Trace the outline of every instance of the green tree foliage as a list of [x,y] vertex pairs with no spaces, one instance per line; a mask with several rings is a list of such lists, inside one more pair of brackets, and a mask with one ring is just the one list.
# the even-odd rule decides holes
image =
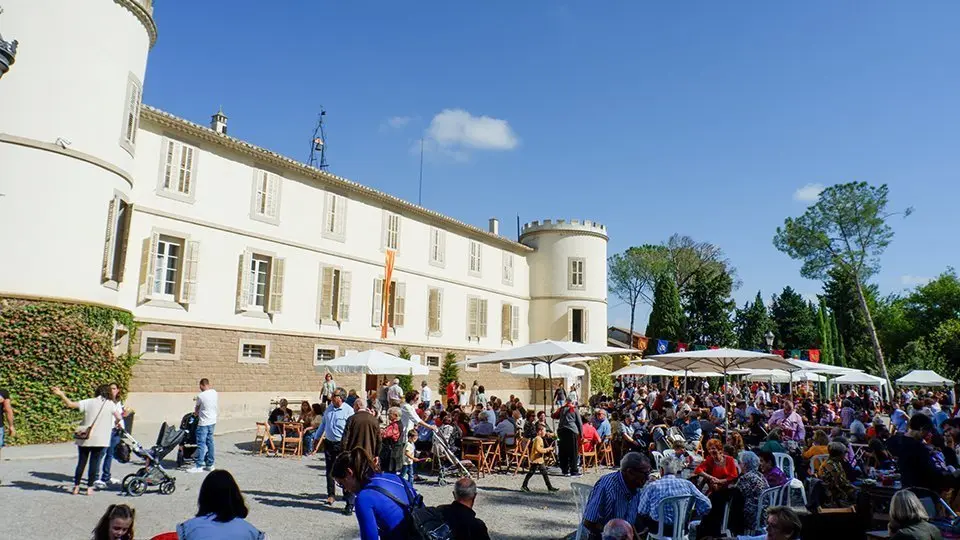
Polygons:
[[[411,373],[398,375],[399,384],[404,393],[414,390],[413,381],[412,368],[410,372]],[[406,360],[411,360],[412,355],[407,348],[403,347],[398,351],[398,356]]]
[[630,333],[632,337],[635,326],[635,320],[636,308],[640,301],[652,303],[655,285],[658,276],[662,274],[667,264],[663,246],[647,245],[638,247],[628,248],[624,253],[611,256],[608,261],[608,285],[609,291],[626,304],[630,310]]
[[[863,286],[879,270],[879,258],[893,238],[893,230],[887,222],[893,214],[887,211],[888,189],[885,184],[877,187],[862,182],[836,185],[824,190],[815,204],[809,207],[803,215],[797,218],[787,218],[783,227],[778,227],[773,244],[792,258],[802,260],[801,275],[813,279],[826,279],[832,269],[849,275],[855,286],[877,363],[885,379],[890,380],[882,349]],[[912,210],[907,208],[903,215],[909,215]]]
[[929,283],[918,287],[904,299],[904,316],[912,325],[912,338],[920,337],[930,330],[938,327],[946,321],[960,319],[960,282],[954,269],[949,267],[948,270]]
[[819,337],[814,313],[802,296],[788,286],[783,289],[780,295],[774,295],[771,310],[771,314],[776,330],[775,348],[789,350],[815,348]]
[[736,339],[733,329],[732,315],[736,305],[731,296],[733,282],[731,276],[724,271],[695,281],[691,285],[684,307],[684,318],[686,322],[686,329],[684,333],[691,342],[725,347],[732,346]]
[[0,387],[9,390],[16,414],[17,437],[7,443],[26,444],[69,441],[81,417],[74,411],[66,408],[50,391],[50,386],[60,386],[68,396],[75,400],[91,398],[98,386],[116,382],[124,392],[128,387],[136,357],[126,354],[116,358],[113,352],[114,324],[120,324],[128,330],[132,341],[136,326],[129,312],[92,306],[11,300],[1,300],[0,305]]
[[743,308],[737,310],[735,318],[735,328],[738,347],[745,350],[766,350],[765,333],[773,330],[773,323],[759,290],[754,302],[746,302]]
[[[832,270],[824,286],[824,293],[822,297],[835,318],[837,330],[833,335],[840,336],[840,345],[834,347],[837,356],[845,361],[841,365],[871,370],[875,370],[875,362],[865,318],[859,304],[857,290],[850,275],[838,270]],[[863,287],[869,306],[876,307],[878,290],[875,285],[868,285]]]
[[613,356],[602,356],[597,359],[589,362],[591,372],[590,383],[590,395],[586,396],[581,396],[581,402],[594,395],[600,394],[608,396],[612,395],[613,389],[611,373],[613,370]]
[[836,313],[831,312],[830,316],[832,344],[833,359],[836,365],[843,367],[847,365],[845,348],[843,338],[838,329]]
[[671,275],[665,274],[657,281],[652,308],[645,334],[652,338],[650,342],[650,350],[655,351],[656,339],[680,340],[685,339],[682,333],[683,327],[683,316],[677,287]]
[[452,352],[447,352],[444,358],[439,376],[440,390],[443,391],[451,381],[459,380],[459,366],[456,365],[457,358],[456,354]]
[[829,365],[835,365],[833,346],[834,346],[834,337],[832,334],[832,328],[831,315],[828,311],[824,300],[820,297],[817,318],[817,325],[819,336],[820,358],[820,362]]

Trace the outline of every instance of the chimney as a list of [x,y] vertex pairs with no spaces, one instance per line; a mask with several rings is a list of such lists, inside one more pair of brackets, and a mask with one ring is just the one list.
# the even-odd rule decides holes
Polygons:
[[489,226],[488,228],[489,232],[495,235],[499,235],[499,220],[496,218],[489,218]]
[[218,134],[225,135],[227,134],[227,118],[224,113],[221,106],[216,114],[214,114],[211,118],[210,128],[217,132]]

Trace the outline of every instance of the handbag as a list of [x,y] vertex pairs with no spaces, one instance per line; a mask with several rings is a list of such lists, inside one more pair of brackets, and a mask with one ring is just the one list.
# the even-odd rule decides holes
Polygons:
[[89,426],[85,427],[81,426],[75,429],[73,437],[78,444],[82,441],[89,439],[91,431],[95,425],[97,420],[105,405],[107,400],[104,400],[98,413],[93,422]]

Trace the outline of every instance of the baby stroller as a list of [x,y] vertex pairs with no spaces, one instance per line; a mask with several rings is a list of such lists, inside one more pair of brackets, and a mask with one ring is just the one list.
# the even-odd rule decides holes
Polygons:
[[187,461],[192,460],[194,455],[197,450],[196,437],[196,432],[198,425],[198,418],[196,414],[192,412],[183,416],[180,425],[180,430],[185,431],[186,435],[179,446],[176,461],[178,468],[184,466]]
[[459,478],[464,477],[469,477],[471,473],[468,468],[475,466],[470,460],[460,460],[451,450],[448,442],[438,430],[433,435],[433,452],[439,469],[438,476],[438,485],[443,486],[447,484],[447,477]]
[[[169,475],[163,467],[161,462],[164,457],[181,444],[186,435],[185,431],[177,429],[164,423],[161,427],[156,443],[152,448],[146,449],[126,431],[122,432],[120,445],[126,446],[124,450],[117,453],[118,460],[122,462],[128,462],[130,452],[144,459],[145,463],[137,472],[128,475],[122,480],[122,491],[131,496],[141,496],[149,486],[159,486],[160,493],[166,495],[172,494],[176,489],[175,478]],[[125,455],[126,459],[120,460],[121,456]]]

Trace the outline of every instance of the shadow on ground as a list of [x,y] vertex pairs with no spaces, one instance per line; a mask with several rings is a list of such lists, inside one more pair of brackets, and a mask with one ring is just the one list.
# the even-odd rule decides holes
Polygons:
[[257,502],[268,506],[279,507],[288,507],[318,510],[337,513],[341,513],[343,506],[340,504],[333,506],[326,505],[322,496],[318,494],[309,494],[303,493],[299,494],[274,492],[253,490],[248,490],[243,493],[247,496],[251,497]]

